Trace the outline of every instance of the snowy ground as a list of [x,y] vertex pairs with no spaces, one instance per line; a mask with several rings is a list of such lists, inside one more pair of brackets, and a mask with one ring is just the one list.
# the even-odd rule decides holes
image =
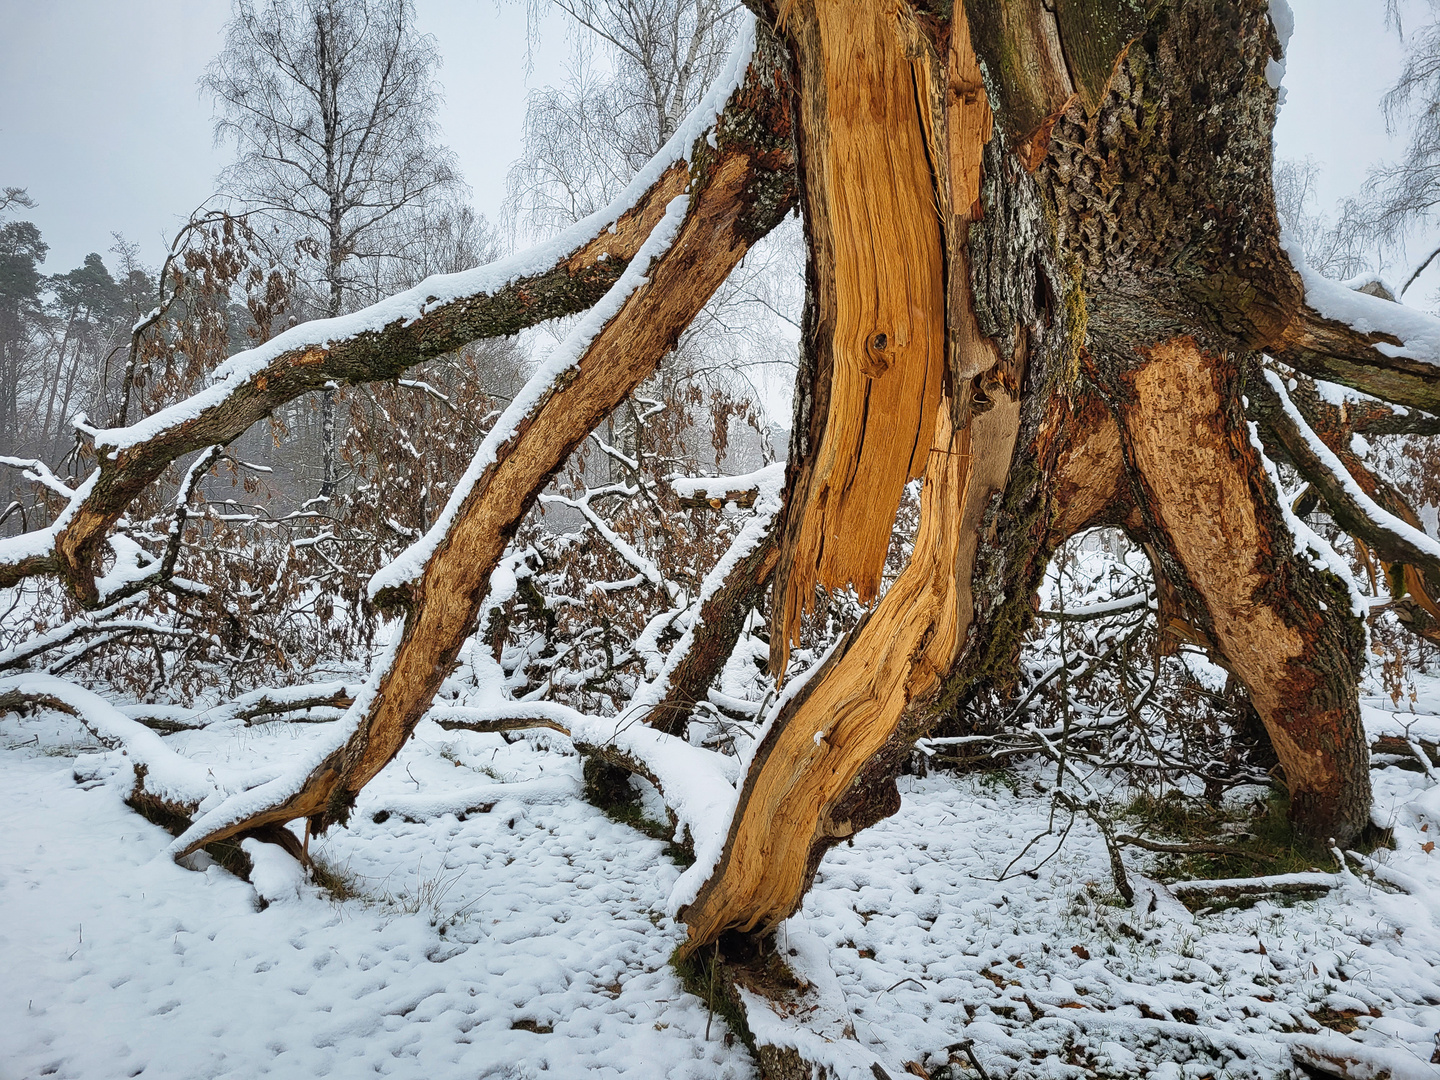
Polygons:
[[[754,1077],[750,1056],[666,964],[682,930],[661,913],[677,872],[657,842],[609,820],[578,798],[578,763],[561,737],[506,744],[500,737],[444,732],[429,724],[362,797],[349,829],[332,831],[319,850],[358,895],[341,901],[261,858],[255,879],[274,900],[262,908],[255,888],[219,869],[189,872],[159,857],[170,837],[123,806],[128,771],[119,755],[88,753],[85,733],[68,717],[0,718],[0,1079],[27,1077],[571,1077]],[[803,909],[780,934],[795,966],[847,1020],[833,1036],[850,1060],[878,1060],[894,1078],[912,1061],[939,1075],[951,1046],[967,1038],[990,1077],[1154,1076],[1160,1079],[1291,1076],[1290,1042],[1346,1039],[1313,1019],[1355,1013],[1353,1039],[1388,1061],[1395,1077],[1440,1075],[1430,1061],[1440,1020],[1440,857],[1427,842],[1440,834],[1440,792],[1423,773],[1377,770],[1377,814],[1396,828],[1384,873],[1410,893],[1360,874],[1319,900],[1195,914],[1142,884],[1136,909],[1117,905],[1102,843],[1083,821],[1033,877],[1022,873],[1054,845],[1038,844],[1004,882],[995,880],[1048,819],[1049,801],[1025,778],[1013,786],[980,776],[902,778],[903,810],[829,855]],[[297,753],[316,729],[279,725],[167,739],[192,757],[242,764]]]

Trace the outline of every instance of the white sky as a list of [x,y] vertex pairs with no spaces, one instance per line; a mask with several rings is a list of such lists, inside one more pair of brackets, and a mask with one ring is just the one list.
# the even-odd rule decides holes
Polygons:
[[[211,103],[200,95],[196,81],[220,46],[230,4],[221,0],[0,0],[0,186],[25,186],[38,206],[24,215],[38,225],[51,249],[45,268],[53,273],[78,265],[89,251],[108,252],[114,230],[141,244],[144,259],[158,264],[169,236],[214,189],[214,177],[229,161],[230,148],[213,146]],[[439,74],[447,96],[439,117],[446,141],[456,152],[478,209],[494,220],[503,197],[505,172],[518,151],[527,89],[561,81],[570,51],[564,24],[552,16],[542,28],[545,42],[528,74],[524,0],[416,0],[421,30],[437,37],[445,62]]]
[[[228,149],[212,146],[210,103],[197,92],[196,80],[219,45],[229,0],[0,0],[0,186],[25,186],[39,205],[29,213],[52,248],[45,269],[58,272],[78,265],[89,251],[108,251],[113,230],[140,244],[146,261],[158,262],[167,236],[213,191],[215,174],[226,164]],[[1323,166],[1321,204],[1325,208],[1358,188],[1370,163],[1399,153],[1400,141],[1387,139],[1377,102],[1400,63],[1401,44],[1384,25],[1384,0],[1291,0],[1297,20],[1285,77],[1288,96],[1276,130],[1277,154],[1287,157],[1312,156]],[[440,117],[446,140],[457,153],[478,209],[495,219],[503,194],[505,171],[517,152],[527,89],[559,81],[570,52],[559,15],[547,20],[533,71],[527,72],[524,3],[515,0],[498,7],[494,0],[416,0],[422,30],[435,34],[446,62],[440,73],[447,100]],[[1423,0],[1405,0],[1410,24],[1418,24],[1425,8]]]

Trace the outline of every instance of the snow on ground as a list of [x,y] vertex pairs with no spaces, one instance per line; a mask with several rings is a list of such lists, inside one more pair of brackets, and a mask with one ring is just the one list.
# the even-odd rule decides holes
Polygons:
[[[1311,1014],[1360,1013],[1358,1039],[1408,1050],[1423,1075],[1440,1075],[1428,1064],[1440,1025],[1440,928],[1434,892],[1423,898],[1385,892],[1362,880],[1325,900],[1284,907],[1271,900],[1196,916],[1163,892],[1156,898],[1134,877],[1140,899],[1134,909],[1118,902],[1099,835],[1078,821],[1063,847],[1033,878],[1024,872],[1053,851],[1056,836],[1038,845],[998,882],[1025,843],[1045,829],[1048,801],[1021,783],[1017,792],[991,778],[901,779],[904,809],[828,856],[818,884],[787,928],[816,935],[826,944],[859,1040],[883,1061],[945,1063],[947,1045],[969,1038],[989,1075],[1063,1078],[1092,1076],[1233,1077],[1291,1075],[1287,1035],[1322,1030]],[[1387,863],[1435,887],[1440,878],[1409,803],[1418,793],[1424,776],[1391,769],[1377,774],[1380,807],[1394,814],[1398,848]]]
[[[168,835],[123,806],[129,768],[117,753],[94,753],[71,718],[0,716],[0,1078],[115,1077],[638,1077],[753,1078],[747,1052],[667,966],[683,931],[663,913],[678,871],[657,842],[608,819],[579,798],[578,762],[561,736],[505,740],[424,725],[401,757],[364,792],[348,829],[334,830],[316,849],[356,895],[340,900],[301,879],[276,848],[260,853],[254,887],[215,867],[195,873],[167,861]],[[996,881],[1047,820],[1049,803],[1029,775],[902,778],[902,811],[829,854],[801,912],[780,931],[793,964],[848,1016],[847,1045],[900,1076],[909,1060],[935,1071],[966,1038],[990,1077],[1154,1076],[1160,1080],[1291,1076],[1290,1040],[1347,1037],[1323,1030],[1313,1017],[1353,1016],[1353,1039],[1404,1061],[1397,1077],[1440,1075],[1430,1062],[1440,1018],[1440,854],[1423,846],[1440,832],[1440,790],[1423,773],[1377,770],[1377,814],[1396,828],[1386,872],[1413,895],[1356,876],[1322,899],[1192,914],[1167,894],[1140,886],[1136,909],[1117,905],[1103,846],[1087,822],[1077,822],[1057,855],[1026,875],[1054,846],[1043,841]],[[198,760],[243,767],[303,754],[322,730],[310,724],[184,732],[165,741]],[[1372,699],[1366,718],[1394,723]]]
[[[162,857],[170,837],[123,806],[119,780],[76,785],[60,733],[74,728],[54,718],[21,721],[10,715],[0,725],[0,990],[0,1077],[123,1077],[513,1077],[550,1076],[744,1078],[754,1075],[743,1046],[727,1046],[718,1022],[706,1042],[707,1008],[681,988],[667,961],[681,933],[660,911],[678,870],[661,855],[662,845],[604,817],[576,797],[527,803],[503,798],[488,813],[409,824],[396,814],[379,826],[371,820],[388,795],[495,784],[495,778],[438,756],[439,745],[419,742],[362,799],[351,830],[337,830],[319,851],[363,896],[338,903],[310,884],[259,911],[254,888],[217,867],[194,874]],[[443,745],[471,744],[476,763],[506,781],[537,778],[548,754],[471,735]],[[230,735],[235,757],[282,749],[306,732]],[[577,773],[574,756],[558,761],[572,780]]]

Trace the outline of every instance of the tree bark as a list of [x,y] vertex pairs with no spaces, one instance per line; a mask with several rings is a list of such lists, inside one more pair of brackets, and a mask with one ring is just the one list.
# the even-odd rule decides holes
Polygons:
[[[1297,550],[1240,405],[1257,353],[1307,318],[1302,281],[1280,245],[1270,180],[1275,94],[1264,74],[1279,45],[1261,0],[1174,0],[1145,17],[1127,0],[1049,6],[1027,0],[956,5],[951,17],[902,8],[860,18],[829,0],[793,0],[782,18],[800,71],[802,180],[812,272],[772,633],[772,662],[778,670],[815,582],[873,592],[875,515],[890,529],[894,492],[915,469],[914,439],[933,428],[912,406],[925,400],[934,340],[949,346],[944,406],[937,410],[915,554],[899,581],[772,721],[744,781],[723,854],[683,916],[691,951],[731,930],[769,929],[795,910],[827,846],[899,807],[892,780],[910,742],[979,681],[1007,679],[1032,612],[1029,598],[1054,547],[1078,527],[1122,523],[1156,552],[1157,572],[1251,693],[1285,767],[1295,824],[1317,838],[1350,840],[1368,823],[1369,776],[1355,690],[1362,633],[1344,583]],[[900,205],[859,258],[850,252],[853,188],[872,206]],[[918,198],[939,206],[943,281],[931,282],[935,227],[913,213]],[[993,136],[976,90],[982,65],[997,113]],[[902,59],[909,60],[915,105],[893,93]],[[916,194],[916,148],[928,151],[932,186]],[[904,304],[910,321],[897,321],[886,304]],[[903,386],[903,409],[885,394]]]
[[696,703],[702,699],[732,654],[751,612],[762,604],[777,558],[777,546],[773,531],[755,549],[738,561],[721,586],[700,608],[689,649],[670,675],[665,696],[653,711],[653,725],[673,735],[681,735]]

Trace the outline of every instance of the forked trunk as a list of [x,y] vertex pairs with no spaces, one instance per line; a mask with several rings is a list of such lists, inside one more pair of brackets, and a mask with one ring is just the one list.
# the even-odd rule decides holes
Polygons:
[[[796,910],[827,847],[899,807],[893,778],[912,740],[979,680],[1006,679],[1032,612],[1030,598],[1053,548],[1079,528],[1121,524],[1149,549],[1178,617],[1247,686],[1284,767],[1295,824],[1317,838],[1348,842],[1368,823],[1369,779],[1356,691],[1364,635],[1344,581],[1297,541],[1241,408],[1246,379],[1257,377],[1258,353],[1300,315],[1303,289],[1279,244],[1270,179],[1275,93],[1265,75],[1278,47],[1264,0],[1175,0],[1146,14],[1129,0],[1043,5],[1036,0],[974,0],[944,16],[894,2],[857,9],[834,0],[795,0],[776,12],[797,60],[803,193],[812,281],[772,629],[772,661],[781,666],[816,583],[874,594],[901,486],[924,469],[920,530],[910,565],[867,617],[771,719],[742,787],[723,854],[686,909],[690,951],[731,931],[767,930]],[[941,394],[936,398],[937,341],[946,347]]]
[[[686,165],[672,163],[613,240],[645,266],[613,273],[601,255],[532,279],[511,297],[466,297],[347,341],[284,354],[205,410],[116,449],[45,544],[28,545],[0,568],[0,585],[48,569],[93,603],[100,541],[128,503],[182,449],[228,441],[271,407],[317,385],[321,368],[352,379],[398,370],[465,331],[489,332],[535,306],[568,310],[586,283],[613,289],[573,365],[544,387],[476,465],[410,571],[381,571],[406,618],[396,646],[352,711],[353,734],[304,776],[213,810],[178,845],[184,849],[306,816],[319,828],[344,819],[356,794],[405,744],[475,625],[493,568],[526,510],[571,451],[658,362],[732,266],[793,204],[797,166],[811,259],[797,408],[776,563],[772,661],[780,671],[816,584],[874,599],[903,484],[923,475],[922,517],[911,565],[817,671],[781,696],[744,778],[724,849],[684,911],[691,950],[728,932],[771,928],[796,909],[827,847],[897,809],[894,774],[914,740],[978,683],[1010,679],[1036,586],[1057,543],[1092,524],[1120,524],[1151,552],[1169,611],[1247,686],[1284,767],[1295,824],[1318,838],[1348,842],[1367,824],[1370,788],[1355,690],[1363,635],[1344,582],[1296,536],[1242,408],[1262,349],[1320,368],[1346,349],[1395,376],[1395,401],[1430,402],[1434,378],[1392,367],[1375,342],[1307,309],[1301,280],[1280,246],[1270,178],[1276,91],[1267,78],[1279,51],[1266,0],[978,0],[939,10],[901,1],[793,0],[760,15],[785,41],[763,32],[747,79]],[[678,715],[700,691],[735,623],[706,615],[707,649],[676,684]],[[770,566],[768,551],[737,572],[731,595],[747,604]]]

